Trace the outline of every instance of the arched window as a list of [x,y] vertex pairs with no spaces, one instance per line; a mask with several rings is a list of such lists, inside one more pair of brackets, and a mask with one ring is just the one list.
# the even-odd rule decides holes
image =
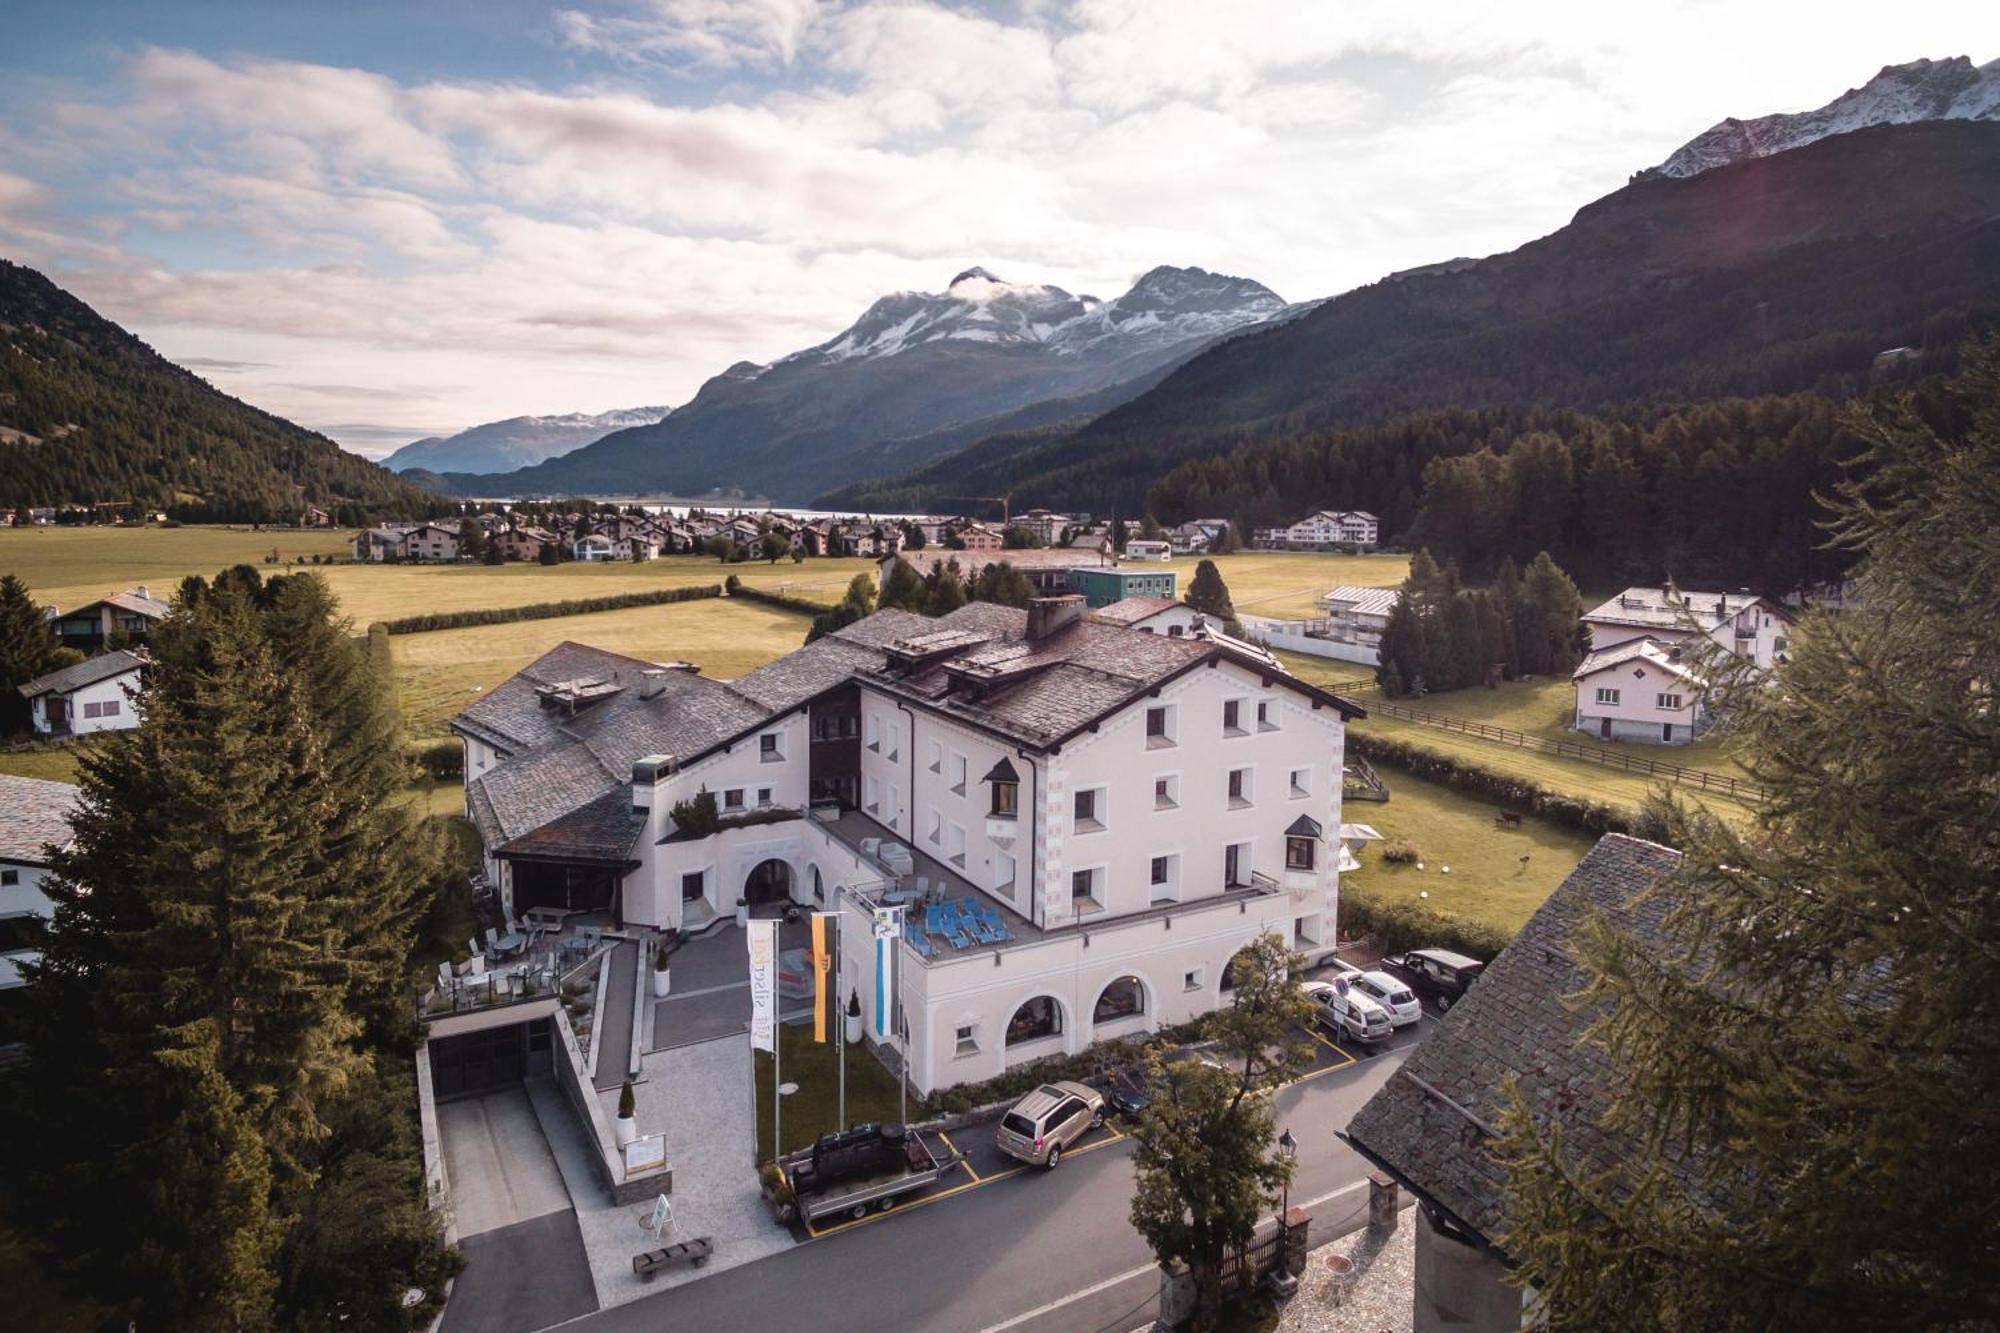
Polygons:
[[1007,1027],[1006,1044],[1010,1046],[1060,1034],[1062,1030],[1062,1016],[1060,1006],[1052,996],[1040,996],[1027,1001],[1016,1010]]
[[1247,946],[1233,955],[1223,970],[1219,988],[1225,994],[1231,992],[1236,988],[1239,966],[1245,964],[1254,951]]
[[818,866],[814,865],[811,869],[813,898],[815,902],[823,904],[825,900],[823,888],[823,882],[821,872]]
[[1093,1023],[1110,1022],[1144,1013],[1144,986],[1138,977],[1124,976],[1113,980],[1099,996],[1094,1007]]

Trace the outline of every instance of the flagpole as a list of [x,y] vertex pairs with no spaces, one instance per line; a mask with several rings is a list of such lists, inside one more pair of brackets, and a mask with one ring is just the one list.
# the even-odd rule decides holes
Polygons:
[[[892,1007],[891,1019],[896,1025],[896,1034],[899,1053],[899,1123],[907,1126],[908,1041],[906,1021],[897,1021],[896,1012]],[[901,912],[906,909],[898,907],[896,916],[897,932],[891,939],[892,967],[895,981],[894,992],[898,1006],[904,1002],[900,976],[902,948],[901,943]]]
[[848,1127],[845,1105],[845,1003],[837,1001],[837,991],[841,981],[844,958],[844,932],[841,927],[842,913],[834,916],[834,964],[830,971],[830,977],[835,989],[834,1021],[837,1027],[836,1041],[838,1069],[838,1123],[840,1132],[844,1132]]
[[782,1044],[782,1017],[780,1012],[773,1026],[774,1088],[773,1104],[774,1122],[774,1158],[782,1156],[781,1122],[782,1098],[781,1048]]

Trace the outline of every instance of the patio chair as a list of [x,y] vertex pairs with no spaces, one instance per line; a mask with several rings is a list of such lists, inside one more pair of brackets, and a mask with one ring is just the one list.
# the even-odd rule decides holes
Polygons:
[[972,948],[973,940],[961,931],[952,934],[950,938],[954,948],[962,950]]
[[442,994],[449,994],[453,985],[453,975],[451,966],[449,962],[442,962],[438,964],[437,973],[438,991]]
[[467,940],[469,954],[477,955],[482,952],[481,943],[476,935]]

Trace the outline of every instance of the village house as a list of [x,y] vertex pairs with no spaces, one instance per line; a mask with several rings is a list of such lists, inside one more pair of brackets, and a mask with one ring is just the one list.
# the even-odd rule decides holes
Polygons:
[[[939,619],[883,610],[731,682],[565,643],[473,703],[451,723],[466,745],[467,807],[505,907],[613,911],[630,927],[697,930],[722,917],[792,904],[839,913],[845,946],[837,991],[884,1015],[876,1034],[907,1049],[910,1082],[920,1092],[985,1079],[1030,1060],[1177,1024],[1228,1002],[1230,960],[1265,931],[1316,957],[1334,947],[1344,722],[1362,710],[1222,642],[1141,632],[1087,620],[1079,596],[1040,599],[1026,611],[978,602]],[[887,931],[894,981],[867,961],[876,928]],[[711,828],[691,802],[706,792],[720,815]]]
[[1005,534],[1001,530],[982,523],[973,523],[960,528],[953,534],[959,544],[959,549],[972,553],[991,553],[1006,549]]
[[356,534],[351,543],[355,560],[364,562],[405,561],[450,561],[459,558],[460,538],[457,528],[427,522],[415,524],[379,525]]
[[333,525],[332,515],[317,506],[308,506],[302,513],[298,521],[298,526],[308,528],[325,528]]
[[542,550],[560,541],[553,533],[539,527],[527,526],[511,528],[493,535],[491,541],[500,552],[503,559],[533,562],[539,560]]
[[[1538,1327],[1532,1294],[1506,1282],[1510,1263],[1497,1238],[1506,1231],[1505,1174],[1487,1153],[1511,1100],[1505,1081],[1511,1076],[1539,1129],[1561,1131],[1566,1149],[1587,1169],[1643,1150],[1604,1122],[1619,1092],[1603,1042],[1588,1035],[1606,1005],[1572,1003],[1588,980],[1573,951],[1597,919],[1637,937],[1650,958],[1673,956],[1666,921],[1673,899],[1650,890],[1676,869],[1680,853],[1621,834],[1603,837],[1470,988],[1350,1121],[1342,1138],[1416,1197],[1412,1328],[1492,1333]],[[1694,1186],[1704,1161],[1697,1155],[1676,1155],[1667,1164],[1679,1185]]]
[[1675,745],[1689,743],[1705,729],[1709,720],[1704,681],[1683,658],[1684,646],[1647,636],[1588,654],[1574,671],[1575,701],[1574,729],[1604,739]]
[[101,731],[129,729],[139,724],[133,703],[147,659],[143,650],[115,650],[54,671],[18,686],[19,693],[29,702],[31,725],[37,736],[55,738],[86,735]]
[[[48,871],[50,852],[68,845],[72,837],[70,821],[77,806],[79,790],[72,784],[0,774],[0,1008],[8,1004],[8,993],[24,984],[19,967],[40,957],[33,946],[35,922],[48,920],[54,906],[41,888]],[[8,1024],[0,1017],[0,1029]]]
[[1077,521],[1071,516],[1042,508],[1034,508],[1011,517],[1007,526],[1021,528],[1029,532],[1044,545],[1055,545],[1059,543],[1065,530]]
[[1321,510],[1287,527],[1260,530],[1257,535],[1257,545],[1277,549],[1318,550],[1323,551],[1340,549],[1371,550],[1379,544],[1379,519],[1374,514],[1364,511]]
[[571,547],[572,558],[580,562],[605,562],[616,558],[616,545],[610,537],[594,533],[586,533],[576,538]]
[[1087,609],[1094,611],[1129,598],[1159,598],[1171,601],[1178,597],[1178,572],[1171,570],[1145,569],[1125,565],[1075,566],[1068,576],[1071,590],[1083,596]]
[[1090,611],[1089,618],[1095,623],[1116,625],[1125,628],[1177,637],[1187,636],[1206,623],[1202,614],[1190,606],[1169,596],[1133,595]]
[[1706,640],[1763,670],[1783,661],[1795,622],[1791,614],[1773,600],[1743,592],[1735,594],[1684,591],[1670,587],[1631,587],[1586,613],[1582,618],[1592,652],[1604,651],[1632,640],[1649,637],[1663,643],[1687,645],[1690,657],[1698,655],[1699,645],[1690,641]]
[[90,654],[97,653],[118,639],[135,646],[143,644],[151,631],[171,610],[169,603],[151,597],[147,585],[140,585],[128,592],[116,593],[68,612],[53,612],[50,618],[57,643]]

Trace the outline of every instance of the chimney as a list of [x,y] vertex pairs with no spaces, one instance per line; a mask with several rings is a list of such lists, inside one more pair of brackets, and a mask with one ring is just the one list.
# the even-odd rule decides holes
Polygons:
[[1029,605],[1025,636],[1030,641],[1038,641],[1083,618],[1084,598],[1078,594],[1033,598]]
[[1715,614],[1719,619],[1726,618],[1727,614],[1726,596],[1718,596],[1715,605]]
[[673,756],[665,754],[652,754],[634,761],[632,772],[632,806],[635,814],[652,812],[656,787],[677,770],[677,765]]
[[650,667],[642,670],[638,697],[642,700],[649,700],[657,697],[663,692],[667,673],[666,669],[658,667]]
[[142,585],[137,586],[134,590],[135,595],[143,599],[149,599],[149,591],[147,585]]

